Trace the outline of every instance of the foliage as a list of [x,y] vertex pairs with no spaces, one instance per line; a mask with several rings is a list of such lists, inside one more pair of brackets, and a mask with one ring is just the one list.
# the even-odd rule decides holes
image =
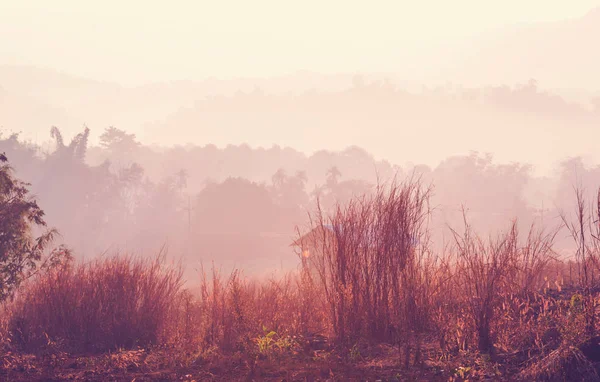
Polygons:
[[9,326],[14,344],[28,350],[37,349],[51,342],[64,344],[68,349],[82,351],[102,351],[158,344],[171,337],[172,326],[169,322],[181,287],[181,273],[178,267],[165,264],[164,255],[152,260],[124,256],[104,259],[85,264],[56,268],[42,275],[20,293],[14,303]]
[[135,150],[139,145],[139,144],[136,140],[135,134],[129,134],[124,131],[111,126],[102,133],[100,137],[100,145],[104,148],[108,150],[113,154],[126,154],[131,152]]
[[[574,376],[579,368],[591,374],[593,366],[582,344],[595,337],[598,267],[600,256],[598,212],[590,212],[579,193],[575,223],[563,216],[578,249],[573,260],[563,263],[554,251],[556,231],[532,224],[523,236],[515,221],[494,236],[477,235],[462,209],[465,233],[454,232],[454,243],[436,253],[433,248],[429,223],[434,217],[429,205],[432,190],[413,180],[370,187],[343,178],[335,165],[331,167],[317,193],[323,204],[310,217],[308,245],[299,270],[284,276],[253,280],[236,271],[224,277],[214,267],[211,273],[202,269],[199,292],[181,291],[179,272],[154,262],[137,261],[129,257],[100,260],[76,266],[55,267],[33,279],[15,298],[0,325],[0,342],[9,337],[15,346],[34,351],[47,348],[97,352],[141,346],[169,345],[182,353],[181,364],[190,367],[225,359],[254,371],[258,361],[281,361],[283,356],[316,361],[342,359],[356,365],[371,362],[369,349],[385,345],[394,349],[394,369],[436,363],[451,380],[476,379],[524,368],[522,375],[550,379],[562,375]],[[145,234],[137,242],[147,245],[169,229],[178,231],[183,220],[199,231],[261,233],[278,227],[277,214],[283,210],[300,210],[311,204],[305,191],[308,175],[299,171],[290,176],[282,169],[273,174],[270,185],[239,178],[207,183],[193,206],[188,201],[186,219],[182,219],[182,196],[194,179],[185,168],[155,183],[149,181],[145,169],[136,163],[114,170],[108,162],[92,167],[82,159],[87,143],[87,129],[67,145],[58,129],[52,130],[57,150],[40,161],[45,172],[40,189],[57,206],[53,215],[88,235],[73,235],[85,243],[94,234],[116,242],[124,226]],[[452,183],[474,181],[470,196],[483,194],[475,218],[478,229],[501,207],[527,208],[521,194],[531,169],[523,165],[492,166],[491,157],[472,156],[447,160],[428,174],[443,179],[442,201],[450,203],[463,191]],[[35,238],[45,226],[44,214],[29,196],[27,184],[16,180],[2,155],[0,228],[9,235],[1,236],[2,253],[30,256],[33,263],[22,262],[21,273],[17,283],[56,263],[62,256],[43,256],[55,231],[49,230]],[[503,190],[510,186],[511,191],[490,200],[483,187]]]
[[297,241],[304,250],[308,250],[310,254],[302,264],[325,293],[323,297],[328,304],[329,317],[336,340],[340,343],[349,344],[360,337],[376,340],[400,341],[409,345],[412,333],[424,330],[431,322],[426,306],[433,292],[429,283],[429,266],[435,259],[431,257],[427,249],[426,227],[430,189],[422,187],[418,181],[409,180],[404,183],[393,182],[388,185],[379,185],[375,193],[354,198],[346,205],[338,204],[332,214],[328,214],[319,207],[311,217],[309,234],[300,237]]
[[[44,212],[30,195],[28,189],[29,184],[14,178],[11,168],[5,155],[0,153],[0,301],[12,296],[21,283],[41,270],[53,267],[69,259],[71,255],[67,249],[61,246],[47,253],[48,248],[57,234],[55,229],[46,229],[46,223],[44,219]],[[35,236],[39,230],[44,230],[39,236]]]

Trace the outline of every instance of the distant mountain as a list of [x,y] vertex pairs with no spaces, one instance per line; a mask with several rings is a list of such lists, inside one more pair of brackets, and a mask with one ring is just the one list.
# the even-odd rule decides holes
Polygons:
[[[82,125],[86,124],[92,129],[91,139],[93,143],[105,127],[114,126],[135,133],[143,140],[147,135],[144,126],[164,120],[178,111],[191,108],[207,99],[223,96],[233,96],[242,92],[246,93],[263,92],[270,94],[299,94],[312,90],[340,91],[351,87],[356,78],[354,74],[327,75],[303,71],[284,76],[268,78],[244,78],[222,79],[211,78],[201,81],[178,81],[155,83],[134,87],[125,87],[115,83],[98,81],[74,76],[50,69],[31,66],[0,65],[0,127],[12,130],[24,130],[31,136],[37,135],[46,138],[51,125],[59,126],[67,137],[81,132]],[[179,142],[194,140],[203,134],[195,136],[184,134]],[[386,75],[368,75],[369,80],[383,79]],[[156,139],[155,143],[163,143],[162,139]]]
[[[269,147],[274,143],[284,146],[291,146],[308,153],[322,148],[340,150],[352,145],[360,145],[377,157],[401,164],[407,161],[434,164],[450,155],[467,153],[471,150],[495,153],[497,159],[532,163],[545,171],[551,167],[548,158],[557,159],[572,155],[596,153],[593,144],[598,135],[597,128],[600,116],[579,106],[567,103],[560,97],[536,88],[533,82],[522,86],[467,89],[447,92],[443,89],[414,93],[399,91],[385,85],[371,85],[335,92],[315,92],[298,95],[272,96],[259,91],[239,94],[232,97],[215,97],[197,102],[193,107],[183,108],[161,122],[148,124],[144,129],[147,141],[158,142],[162,139],[164,144],[211,143],[223,148],[228,144],[247,143],[254,147]],[[531,150],[531,143],[536,141],[536,150]],[[581,142],[580,136],[586,136],[585,143]]]
[[30,139],[35,140],[37,136],[42,141],[49,138],[49,130],[52,125],[63,126],[71,126],[73,122],[67,112],[61,108],[34,97],[10,91],[0,87],[0,132],[4,135],[12,133],[22,132],[23,139]]
[[0,86],[7,90],[18,91],[24,94],[33,95],[44,97],[50,95],[60,95],[68,99],[72,98],[74,94],[80,95],[83,93],[114,90],[119,88],[118,84],[95,81],[90,79],[78,77],[67,74],[51,69],[32,66],[4,65],[0,65]]
[[600,76],[597,71],[600,66],[600,8],[596,8],[583,17],[557,22],[531,24],[508,27],[482,37],[472,45],[463,48],[451,68],[441,71],[440,78],[467,85],[472,84],[513,84],[526,81],[531,78],[535,79],[544,87],[572,89],[580,88],[592,91],[600,90]]
[[196,102],[212,96],[233,95],[240,91],[249,92],[259,88],[265,92],[281,94],[292,92],[302,92],[315,88],[326,90],[340,90],[352,85],[353,74],[325,75],[308,72],[300,72],[286,76],[270,78],[251,78],[219,79],[211,78],[201,81],[176,81],[150,84],[134,87],[123,87],[116,83],[99,81],[73,76],[50,69],[31,66],[0,65],[0,125],[12,130],[26,129],[33,133],[47,133],[51,125],[60,125],[66,135],[72,135],[80,131],[82,125],[86,124],[92,128],[92,140],[105,128],[112,125],[138,134],[143,136],[142,126],[165,118],[179,109],[193,106]]
[[93,116],[82,116],[90,105],[100,105],[96,100],[104,94],[119,94],[120,88],[117,84],[105,83],[73,76],[49,69],[30,66],[17,66],[1,65],[0,70],[0,86],[4,90],[0,99],[0,125],[5,129],[17,131],[22,130],[26,135],[33,136],[37,135],[44,139],[49,139],[49,130],[52,125],[60,126],[66,136],[71,136],[80,131],[83,124],[92,124]]
[[[362,78],[351,74],[324,75],[305,71],[273,78],[207,79],[203,81],[176,81],[133,87],[72,76],[48,69],[23,66],[0,66],[0,126],[17,131],[24,130],[47,138],[51,124],[59,126],[67,138],[81,131],[81,126],[86,123],[92,130],[92,145],[104,128],[112,125],[136,134],[146,143],[169,144],[212,143],[223,147],[230,143],[269,147],[274,144],[296,147],[307,152],[324,148],[340,150],[355,143],[364,146],[378,157],[400,162],[408,159],[432,163],[451,154],[475,150],[501,152],[511,145],[506,134],[493,139],[488,135],[510,129],[515,134],[525,133],[530,142],[541,138],[549,154],[566,155],[580,148],[572,132],[595,131],[600,114],[588,112],[591,108],[584,98],[600,90],[600,50],[594,45],[600,34],[600,8],[581,18],[559,22],[510,27],[483,37],[447,62],[455,62],[443,70],[446,60],[439,60],[431,65],[431,70],[440,67],[437,84],[454,83],[460,91],[444,86],[432,89],[413,88],[411,92],[394,90],[396,86],[406,89],[407,84],[385,75],[366,75]],[[570,89],[579,103],[587,104],[588,108],[568,104],[556,92],[544,93],[547,88]],[[539,158],[533,158],[526,139],[521,139],[519,160],[535,163]],[[456,134],[466,137],[455,147],[448,147],[445,142],[455,138]],[[562,147],[548,136],[548,132],[564,138]],[[414,142],[428,142],[425,149]],[[536,85],[513,88],[515,84]],[[595,140],[589,139],[591,151]],[[383,81],[387,77],[395,83]],[[491,87],[484,85],[509,85]]]

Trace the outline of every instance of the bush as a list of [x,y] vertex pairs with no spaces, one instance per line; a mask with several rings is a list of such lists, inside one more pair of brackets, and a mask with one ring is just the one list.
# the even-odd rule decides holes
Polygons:
[[279,279],[272,278],[262,281],[248,280],[238,271],[234,271],[226,278],[213,268],[211,273],[202,272],[200,297],[191,305],[180,311],[185,316],[190,316],[184,312],[192,310],[195,323],[193,330],[198,337],[198,346],[205,351],[211,348],[217,348],[225,352],[243,351],[247,352],[260,351],[259,343],[269,332],[277,333],[277,341],[294,337],[299,339],[308,337],[323,330],[324,322],[324,307],[318,299],[314,299],[317,290],[300,274],[289,274]]
[[50,342],[62,344],[72,351],[98,352],[120,348],[151,345],[166,342],[173,328],[168,324],[181,290],[181,270],[177,267],[165,266],[164,257],[160,256],[153,260],[146,260],[130,257],[114,257],[76,266],[64,266],[41,275],[24,288],[14,302],[8,325],[14,344],[28,350],[33,350]]

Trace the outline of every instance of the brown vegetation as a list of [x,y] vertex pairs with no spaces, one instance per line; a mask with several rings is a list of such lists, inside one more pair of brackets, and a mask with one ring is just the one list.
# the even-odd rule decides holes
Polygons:
[[116,257],[75,266],[66,266],[49,271],[24,288],[12,304],[8,327],[12,335],[13,344],[28,351],[34,351],[50,344],[60,345],[67,349],[86,352],[97,352],[163,343],[171,337],[169,321],[176,307],[175,302],[181,288],[181,275],[177,268],[164,268],[164,264],[157,260],[151,261],[126,257]]
[[[415,179],[378,186],[375,192],[351,200],[328,214],[319,208],[309,218],[308,235],[298,235],[301,267],[286,276],[254,281],[238,270],[225,277],[215,268],[200,271],[200,290],[193,292],[182,288],[180,267],[166,264],[164,256],[152,261],[127,256],[106,258],[83,264],[56,267],[29,280],[3,309],[0,337],[5,354],[1,359],[3,374],[13,379],[75,378],[93,380],[128,378],[134,375],[151,380],[178,379],[358,379],[381,378],[392,380],[415,378],[462,380],[479,378],[538,380],[598,379],[596,367],[600,357],[600,345],[596,335],[596,273],[598,238],[594,229],[599,211],[587,209],[580,193],[577,225],[569,225],[582,251],[573,262],[560,262],[552,248],[558,230],[545,231],[532,225],[523,238],[515,221],[507,230],[487,239],[477,235],[466,218],[463,232],[454,229],[454,242],[440,255],[431,250],[428,226],[430,190]],[[116,352],[106,359],[106,351]]]

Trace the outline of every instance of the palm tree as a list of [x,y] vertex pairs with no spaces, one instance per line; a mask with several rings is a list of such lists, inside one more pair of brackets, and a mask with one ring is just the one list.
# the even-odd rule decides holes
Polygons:
[[56,126],[52,126],[51,131],[51,137],[55,139],[56,147],[55,155],[62,158],[69,158],[66,160],[74,160],[79,163],[83,163],[87,151],[87,147],[90,130],[87,126],[84,126],[84,131],[76,135],[71,141],[68,146],[65,143],[61,132]]

